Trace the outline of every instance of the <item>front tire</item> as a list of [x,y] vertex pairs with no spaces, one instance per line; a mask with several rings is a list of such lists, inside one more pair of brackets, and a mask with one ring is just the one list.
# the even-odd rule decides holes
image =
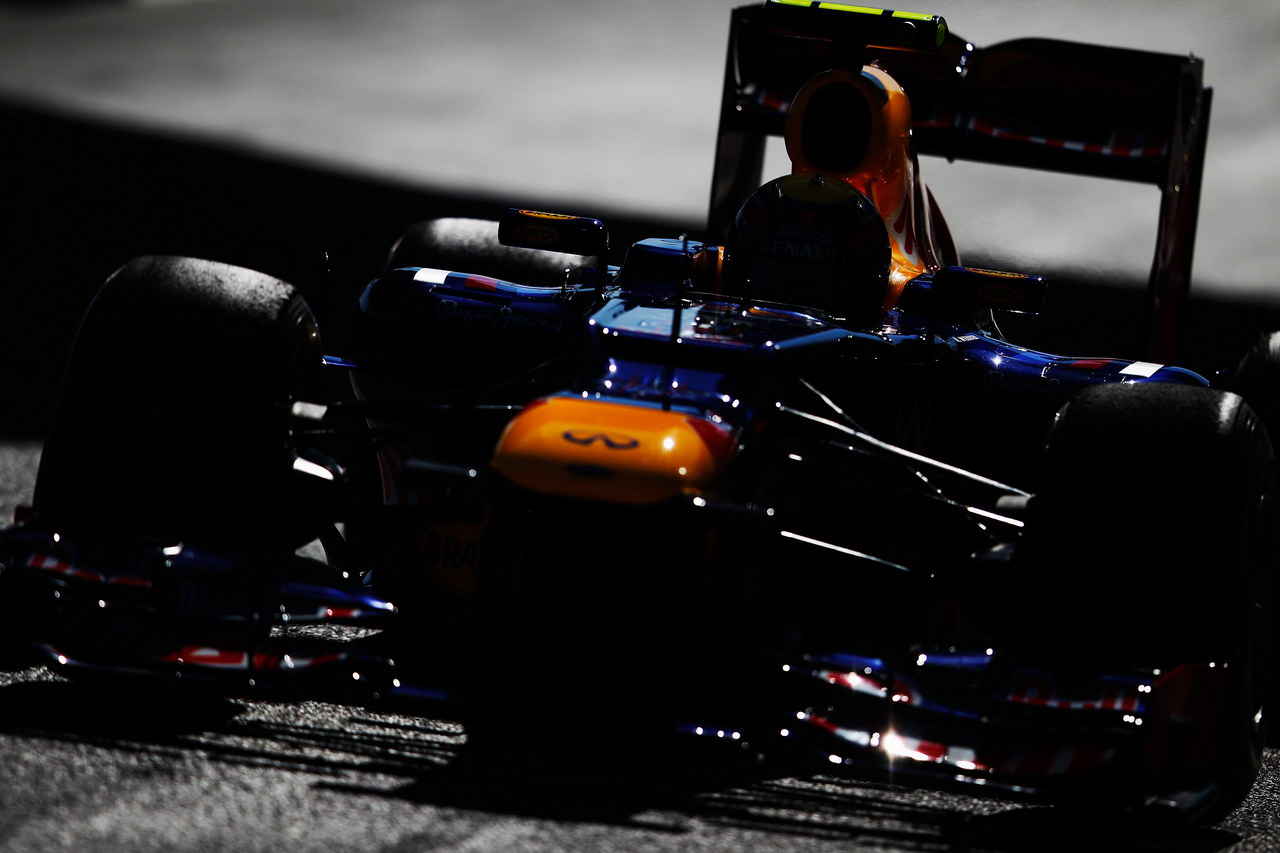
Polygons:
[[85,314],[67,366],[54,424],[44,448],[33,503],[42,521],[57,528],[113,537],[212,540],[236,546],[288,545],[309,540],[311,519],[298,490],[289,438],[289,402],[317,393],[321,350],[317,325],[303,298],[288,284],[258,272],[214,262],[174,257],[142,257],[128,263],[107,280]]
[[1082,392],[1060,412],[1049,439],[1039,490],[1030,505],[1017,563],[1029,585],[1023,592],[1022,611],[1037,617],[1019,628],[1049,653],[1094,658],[1098,663],[1154,667],[1166,673],[1184,664],[1228,664],[1227,688],[1197,711],[1216,724],[1189,721],[1191,738],[1213,740],[1212,759],[1163,766],[1154,785],[1187,789],[1215,785],[1218,795],[1211,817],[1223,817],[1246,796],[1260,767],[1265,736],[1264,707],[1270,696],[1273,654],[1272,609],[1277,561],[1277,493],[1275,456],[1261,420],[1239,395],[1195,386],[1152,384],[1102,386]]

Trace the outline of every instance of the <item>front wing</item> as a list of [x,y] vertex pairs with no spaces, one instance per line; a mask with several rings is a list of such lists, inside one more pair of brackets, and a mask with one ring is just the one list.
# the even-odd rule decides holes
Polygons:
[[[686,703],[673,727],[665,716],[659,721],[669,735],[717,745],[789,768],[1045,801],[1094,801],[1163,808],[1186,820],[1214,806],[1218,791],[1183,772],[1216,757],[1222,722],[1196,698],[1226,691],[1225,671],[1194,663],[1163,674],[1152,670],[1108,670],[1071,661],[1034,662],[997,649],[902,649],[894,656],[837,652],[777,657],[754,651],[689,648],[683,651],[714,689],[690,694],[715,701]],[[216,554],[176,545],[81,543],[17,526],[1,535],[7,604],[35,650],[52,670],[70,675],[125,677],[239,692],[295,688],[348,701],[405,703],[425,713],[468,716],[478,697],[498,701],[501,713],[520,715],[530,696],[504,697],[506,676],[498,670],[436,680],[430,668],[396,666],[401,650],[353,642],[351,634],[392,627],[399,615],[393,605],[321,565],[286,555],[273,564],[258,556]],[[607,698],[619,672],[598,665],[611,657],[606,648],[583,651],[591,665],[574,678],[619,725],[582,727],[602,754],[620,754],[640,743],[632,729],[642,708],[618,708]],[[541,714],[575,715],[574,703],[534,694]],[[667,687],[655,684],[625,693],[628,700]],[[550,673],[546,684],[566,685],[563,673]],[[573,732],[572,719],[558,730]]]

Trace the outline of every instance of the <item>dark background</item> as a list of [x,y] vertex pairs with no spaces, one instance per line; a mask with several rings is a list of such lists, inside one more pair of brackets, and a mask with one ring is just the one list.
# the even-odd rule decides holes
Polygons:
[[[138,254],[187,255],[238,264],[281,277],[302,289],[333,333],[326,341],[341,350],[341,319],[361,288],[380,270],[390,246],[409,223],[437,215],[496,218],[505,206],[452,193],[407,188],[385,181],[309,167],[280,158],[230,150],[200,139],[103,125],[36,105],[0,102],[0,163],[13,164],[4,176],[4,202],[0,207],[0,230],[5,248],[5,289],[0,298],[0,387],[9,404],[0,415],[14,429],[39,432],[47,425],[57,377],[83,310],[107,274]],[[612,222],[616,245],[652,234],[675,235],[685,226],[678,223],[629,218]]]

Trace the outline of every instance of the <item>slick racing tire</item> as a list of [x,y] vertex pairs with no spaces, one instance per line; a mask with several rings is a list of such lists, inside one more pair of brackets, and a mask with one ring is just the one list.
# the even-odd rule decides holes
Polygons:
[[52,430],[45,445],[35,486],[34,509],[45,524],[95,535],[207,541],[236,546],[285,546],[308,541],[310,520],[289,443],[290,400],[316,398],[321,354],[319,332],[308,306],[289,284],[257,272],[216,262],[175,257],[142,257],[127,263],[104,283],[84,316],[67,365]]
[[592,258],[543,250],[506,246],[498,240],[498,221],[462,218],[439,218],[416,223],[407,229],[391,250],[385,269],[390,270],[408,267],[429,267],[489,276],[521,284],[551,287],[577,281],[581,271],[593,263]]
[[1266,737],[1263,707],[1270,699],[1274,642],[1272,612],[1278,554],[1276,464],[1269,438],[1256,413],[1237,394],[1187,385],[1130,384],[1095,387],[1079,394],[1059,412],[1044,457],[1039,489],[1029,505],[1017,576],[1028,582],[1009,610],[1021,609],[1024,635],[1044,652],[1094,660],[1101,666],[1127,665],[1156,668],[1166,674],[1185,664],[1226,666],[1225,688],[1195,707],[1199,718],[1177,723],[1182,741],[1196,745],[1185,760],[1165,755],[1155,787],[1190,791],[1216,785],[1217,801],[1207,819],[1223,817],[1245,797],[1258,773]]
[[1275,436],[1280,435],[1280,330],[1261,334],[1242,358],[1237,367],[1233,378],[1232,389],[1246,399],[1262,420],[1274,442]]

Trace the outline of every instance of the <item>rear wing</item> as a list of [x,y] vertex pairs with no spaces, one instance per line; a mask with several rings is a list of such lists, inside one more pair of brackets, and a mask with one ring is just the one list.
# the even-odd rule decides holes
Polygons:
[[788,102],[807,79],[829,68],[855,68],[874,61],[901,83],[912,100],[914,141],[918,152],[946,157],[1155,184],[1162,191],[1155,253],[1149,281],[1150,319],[1145,350],[1154,360],[1172,361],[1180,316],[1188,295],[1212,91],[1203,86],[1203,62],[1192,57],[1041,39],[1019,39],[979,49],[951,32],[941,17],[803,0],[769,0],[732,11],[708,224],[712,239],[723,239],[738,207],[761,182],[766,137],[783,135]]

